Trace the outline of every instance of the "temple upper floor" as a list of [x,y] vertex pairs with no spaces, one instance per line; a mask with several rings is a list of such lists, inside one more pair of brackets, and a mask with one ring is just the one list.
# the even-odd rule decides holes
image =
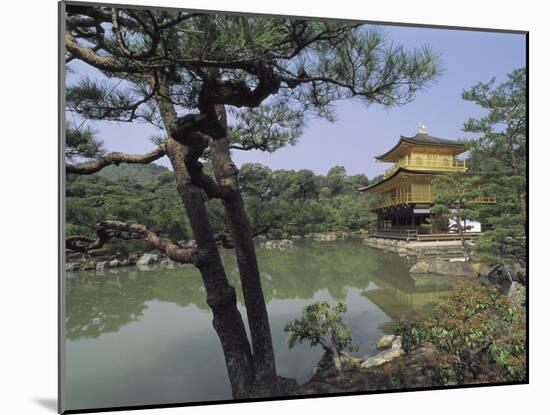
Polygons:
[[419,132],[413,137],[401,136],[397,144],[391,149],[385,153],[376,157],[378,161],[395,163],[391,167],[385,170],[384,175],[384,179],[390,176],[401,167],[412,170],[441,172],[464,172],[467,168],[465,160],[460,160],[456,158],[457,155],[465,152],[466,148],[463,141],[444,139],[426,134],[425,125],[420,124]]
[[455,158],[450,154],[443,154],[434,152],[430,152],[428,149],[424,151],[419,150],[411,152],[396,162],[389,168],[384,171],[384,178],[391,176],[398,168],[403,167],[413,170],[441,172],[465,172],[467,169],[466,160],[460,160]]

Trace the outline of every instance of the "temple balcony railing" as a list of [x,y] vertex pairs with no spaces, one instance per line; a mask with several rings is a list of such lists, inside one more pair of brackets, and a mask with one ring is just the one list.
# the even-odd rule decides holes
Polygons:
[[[369,206],[370,210],[375,210],[403,204],[420,203],[433,203],[432,194],[429,192],[409,192],[407,193],[402,193],[396,196],[383,198],[372,202]],[[496,197],[492,196],[479,196],[473,199],[469,202],[478,204],[485,203],[496,203]]]
[[496,197],[494,196],[480,196],[475,198],[470,202],[473,203],[479,204],[486,203],[496,203]]
[[466,164],[466,160],[459,160],[455,159],[449,160],[432,160],[415,158],[411,159],[407,158],[408,159],[401,160],[397,162],[391,167],[384,171],[384,178],[391,176],[398,168],[403,167],[420,170],[425,169],[446,172],[465,172],[467,169]]

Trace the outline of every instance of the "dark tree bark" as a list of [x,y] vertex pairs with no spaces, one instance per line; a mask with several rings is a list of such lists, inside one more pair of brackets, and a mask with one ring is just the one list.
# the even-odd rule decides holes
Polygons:
[[[214,168],[214,172],[219,185],[223,185],[228,190],[228,194],[223,198],[226,224],[234,242],[239,270],[243,295],[246,307],[252,342],[255,381],[259,388],[273,388],[276,383],[276,372],[275,361],[268,315],[263,293],[251,228],[246,213],[243,199],[239,189],[238,178],[238,169],[231,159],[230,144],[226,133],[218,137],[210,137],[210,152]],[[216,105],[209,110],[208,117],[215,123],[219,123],[223,130],[227,130],[226,115],[224,105]]]

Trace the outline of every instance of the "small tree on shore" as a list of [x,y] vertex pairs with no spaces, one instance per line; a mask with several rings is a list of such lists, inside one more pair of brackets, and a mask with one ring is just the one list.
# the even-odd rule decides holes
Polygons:
[[330,307],[328,303],[323,301],[304,306],[302,318],[290,322],[285,326],[284,330],[289,334],[288,341],[289,348],[293,348],[297,344],[309,341],[312,347],[321,345],[327,355],[331,357],[335,367],[338,371],[342,371],[342,362],[341,358],[345,351],[353,351],[356,349],[352,344],[351,330],[347,322],[343,319],[343,315],[347,310],[347,306],[341,302]]

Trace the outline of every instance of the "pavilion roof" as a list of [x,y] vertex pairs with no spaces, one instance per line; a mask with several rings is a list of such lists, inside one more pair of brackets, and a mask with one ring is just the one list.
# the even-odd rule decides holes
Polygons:
[[410,169],[403,167],[399,167],[395,172],[383,180],[374,184],[356,189],[361,192],[365,191],[369,191],[374,189],[386,183],[390,180],[397,176],[401,173],[407,173],[417,175],[415,174],[421,175],[425,175],[427,174],[432,175],[436,172],[429,170],[422,170]]
[[414,145],[426,147],[432,147],[449,148],[453,150],[452,153],[455,155],[466,151],[465,143],[463,141],[440,138],[424,133],[419,132],[413,137],[400,136],[400,138],[396,145],[384,154],[375,157],[377,160],[390,162],[395,161],[395,157],[403,146]]

